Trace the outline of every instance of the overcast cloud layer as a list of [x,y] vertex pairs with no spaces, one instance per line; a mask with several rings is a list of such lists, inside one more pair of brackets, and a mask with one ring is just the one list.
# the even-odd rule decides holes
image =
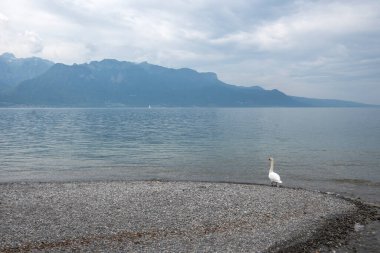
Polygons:
[[36,56],[67,64],[80,63],[108,58],[137,62],[145,61],[173,68],[188,67],[201,71],[209,71],[216,72],[221,80],[232,84],[248,86],[259,85],[268,89],[276,88],[291,95],[326,98],[334,98],[380,104],[380,1],[376,0],[335,0],[286,1],[264,0],[187,0],[169,1],[135,0],[0,0],[0,54],[4,52],[12,52],[18,57]]

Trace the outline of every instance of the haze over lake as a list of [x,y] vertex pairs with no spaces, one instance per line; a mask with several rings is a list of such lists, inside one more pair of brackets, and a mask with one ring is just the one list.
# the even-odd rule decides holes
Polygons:
[[298,186],[315,189],[340,192],[352,196],[359,196],[371,201],[379,201],[378,193],[380,186],[380,109],[376,108],[246,108],[242,109],[202,108],[151,108],[87,109],[4,109],[0,110],[0,182],[27,181],[57,181],[161,179],[184,180],[250,182],[269,184],[267,177],[269,165],[268,156],[275,157],[275,170],[280,174],[285,186]]

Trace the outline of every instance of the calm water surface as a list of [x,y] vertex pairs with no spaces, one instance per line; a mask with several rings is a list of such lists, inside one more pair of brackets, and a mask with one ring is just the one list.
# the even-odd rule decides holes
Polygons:
[[126,109],[0,109],[0,182],[27,181],[106,180],[121,179],[125,180],[150,179],[227,181],[242,182],[269,183],[267,176],[269,166],[268,158],[271,154],[275,159],[275,169],[280,174],[285,185],[338,192],[350,196],[357,196],[369,201],[380,202],[379,192],[380,188],[380,109],[282,108],[220,109],[200,108],[134,108]]

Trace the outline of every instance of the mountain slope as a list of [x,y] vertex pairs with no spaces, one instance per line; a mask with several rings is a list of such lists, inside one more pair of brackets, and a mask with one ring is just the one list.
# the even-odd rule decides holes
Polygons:
[[27,58],[16,58],[13,54],[5,53],[0,56],[0,93],[4,93],[8,92],[19,83],[25,80],[30,79],[36,77],[45,72],[55,63],[39,58],[35,57]]
[[18,104],[64,106],[110,106],[114,105],[135,106],[145,106],[149,104],[157,106],[259,106],[300,106],[303,104],[277,90],[268,91],[258,87],[241,87],[226,84],[220,81],[214,73],[200,73],[190,69],[172,69],[146,63],[137,64],[129,62],[122,62],[114,60],[104,60],[102,61],[70,66],[62,64],[56,64],[40,76],[20,83],[9,99]]
[[0,56],[0,106],[66,106],[70,107],[137,106],[187,106],[240,107],[269,107],[273,106],[280,107],[360,107],[368,105],[352,102],[336,100],[314,99],[289,96],[277,90],[265,90],[259,86],[249,87],[244,87],[227,84],[219,80],[215,73],[200,73],[189,68],[175,69],[150,64],[145,62],[138,64],[130,62],[114,60],[110,59],[83,64],[66,65],[61,63],[56,64],[39,58],[18,59],[7,53]]
[[312,98],[298,97],[292,96],[292,98],[296,101],[301,103],[308,107],[378,107],[374,105],[365,104],[356,102],[339,100],[333,99],[318,99]]

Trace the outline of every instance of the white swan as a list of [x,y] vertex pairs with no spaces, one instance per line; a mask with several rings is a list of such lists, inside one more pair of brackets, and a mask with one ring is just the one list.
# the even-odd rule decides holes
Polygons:
[[282,184],[282,182],[280,178],[279,174],[278,174],[274,172],[273,173],[274,164],[274,160],[271,156],[268,160],[270,161],[270,165],[269,174],[268,176],[271,182],[272,187],[274,184],[274,182],[277,187],[280,185],[278,184]]

